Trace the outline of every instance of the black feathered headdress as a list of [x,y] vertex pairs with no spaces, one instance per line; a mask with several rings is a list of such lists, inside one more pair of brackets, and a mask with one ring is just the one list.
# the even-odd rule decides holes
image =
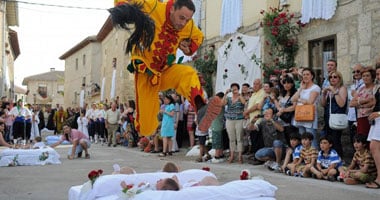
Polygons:
[[135,3],[125,3],[108,10],[110,12],[112,21],[114,26],[122,28],[131,32],[131,28],[127,25],[134,24],[134,30],[131,35],[128,41],[126,49],[126,53],[130,53],[134,45],[141,53],[145,49],[150,49],[150,45],[152,44],[154,37],[155,29],[155,25],[153,20],[145,13],[142,10],[143,5]]

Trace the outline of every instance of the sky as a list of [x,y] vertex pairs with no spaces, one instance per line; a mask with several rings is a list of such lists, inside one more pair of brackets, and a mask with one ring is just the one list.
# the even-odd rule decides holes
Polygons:
[[[89,36],[96,35],[103,25],[109,15],[107,9],[113,7],[113,0],[19,0],[18,7],[19,27],[10,27],[17,32],[20,49],[20,55],[15,61],[15,84],[19,86],[26,87],[21,85],[24,78],[30,76],[47,72],[53,67],[57,70],[64,71],[64,61],[59,59],[59,57],[83,40]],[[65,6],[92,8],[100,8],[103,10],[89,9],[67,8]],[[42,5],[31,4],[29,3],[36,3]],[[58,5],[56,6],[46,6],[48,5]]]

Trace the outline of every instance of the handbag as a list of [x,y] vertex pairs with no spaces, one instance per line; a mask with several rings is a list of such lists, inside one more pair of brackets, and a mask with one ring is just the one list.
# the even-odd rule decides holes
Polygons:
[[295,121],[302,122],[309,122],[314,120],[315,114],[315,105],[313,104],[309,104],[305,105],[297,105],[295,109]]
[[329,118],[329,127],[334,130],[342,130],[347,128],[348,127],[348,123],[347,116],[346,114],[336,113],[335,114],[331,113],[331,95],[330,97],[330,101]]
[[[290,112],[285,112],[283,113],[279,116],[281,120],[285,122],[286,123],[290,123],[294,115],[294,111]],[[290,101],[291,99],[291,98],[290,96],[285,104],[285,108],[289,107],[293,105]]]

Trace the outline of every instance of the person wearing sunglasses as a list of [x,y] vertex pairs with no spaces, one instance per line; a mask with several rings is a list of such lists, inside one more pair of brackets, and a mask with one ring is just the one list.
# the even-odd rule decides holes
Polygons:
[[343,157],[343,150],[341,140],[342,130],[335,130],[331,129],[329,125],[329,121],[330,113],[338,113],[345,114],[347,107],[347,88],[343,85],[343,81],[342,74],[338,71],[334,71],[329,74],[329,78],[330,86],[322,90],[322,94],[321,103],[324,108],[324,118],[325,126],[324,128],[326,135],[332,137],[333,141],[333,149],[335,149],[339,155],[339,156]]

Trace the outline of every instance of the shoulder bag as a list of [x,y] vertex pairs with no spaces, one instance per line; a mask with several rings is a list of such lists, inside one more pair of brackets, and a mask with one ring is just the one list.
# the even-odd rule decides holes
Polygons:
[[[292,119],[292,118],[294,115],[294,111],[290,112],[285,112],[283,113],[279,116],[281,120],[285,122],[286,123],[290,123]],[[290,96],[285,104],[284,108],[285,108],[289,107],[293,105],[290,101],[291,99],[291,98]]]
[[331,106],[332,102],[331,100],[332,98],[330,94],[329,117],[329,127],[334,130],[343,130],[347,128],[348,127],[348,123],[347,116],[346,114],[332,113],[331,112]]
[[[314,102],[313,104],[297,105],[296,104],[295,111],[295,121],[300,122],[309,122],[314,121],[315,113],[315,107]],[[300,95],[302,88],[299,93],[299,95]]]

